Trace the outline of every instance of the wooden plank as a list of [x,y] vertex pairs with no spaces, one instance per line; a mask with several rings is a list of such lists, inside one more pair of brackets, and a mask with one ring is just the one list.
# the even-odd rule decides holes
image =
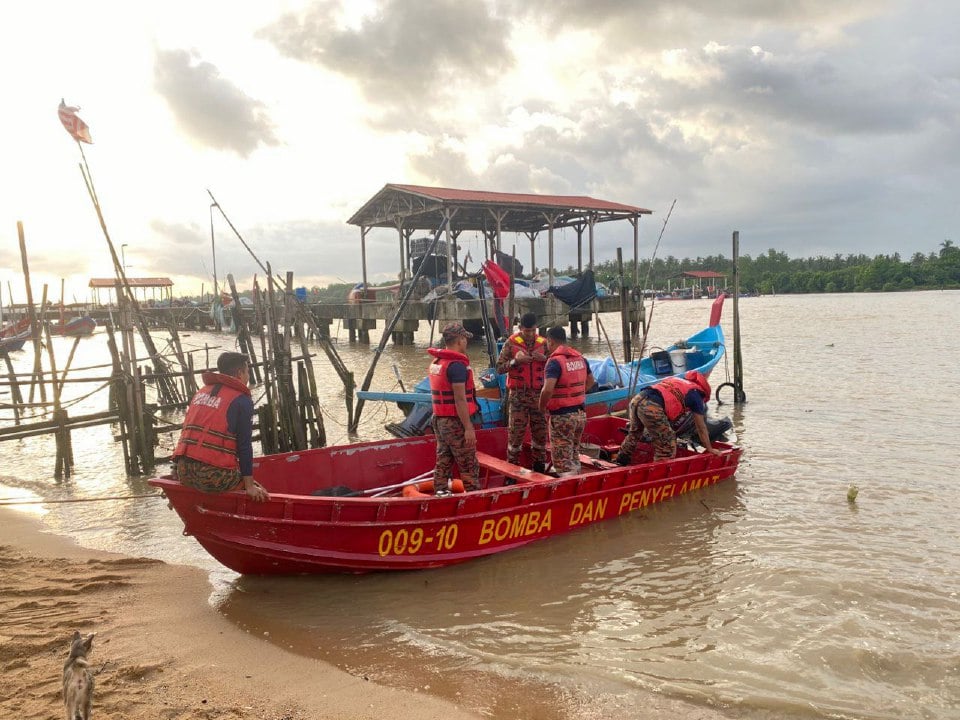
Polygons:
[[535,472],[480,451],[476,453],[478,463],[481,467],[514,479],[522,481],[550,481],[556,479],[552,476]]

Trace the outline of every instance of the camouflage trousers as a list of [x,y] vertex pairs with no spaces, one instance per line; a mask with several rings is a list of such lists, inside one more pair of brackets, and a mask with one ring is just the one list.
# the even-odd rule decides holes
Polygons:
[[628,412],[629,422],[628,434],[621,446],[618,456],[618,462],[625,464],[629,462],[645,430],[650,436],[654,451],[654,461],[676,457],[677,438],[663,407],[641,394],[637,394],[631,399]]
[[539,410],[539,391],[528,388],[511,388],[510,392],[509,407],[509,422],[507,456],[507,461],[515,464],[518,462],[527,427],[529,424],[531,439],[531,461],[544,463],[546,459],[547,427],[546,414]]
[[182,484],[201,491],[212,493],[230,491],[240,486],[242,478],[238,469],[215,467],[185,456],[180,456],[176,460],[172,473],[178,480]]
[[459,469],[460,477],[467,491],[480,489],[478,479],[479,472],[475,447],[468,447],[465,442],[465,434],[463,425],[458,417],[434,417],[431,423],[436,439],[436,465],[434,473],[434,487],[440,489],[446,489],[449,485],[449,481],[453,476],[453,467],[455,463]]
[[550,428],[552,463],[555,471],[562,476],[577,474],[581,471],[579,459],[581,438],[586,424],[586,413],[582,410],[572,413],[550,416]]

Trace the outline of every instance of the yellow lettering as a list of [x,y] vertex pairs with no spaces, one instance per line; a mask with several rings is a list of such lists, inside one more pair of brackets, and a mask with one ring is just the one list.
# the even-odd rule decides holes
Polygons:
[[597,501],[597,511],[595,517],[597,519],[601,519],[605,516],[606,512],[607,505],[609,498],[605,497]]
[[497,522],[494,531],[494,536],[497,541],[502,541],[508,536],[511,525],[511,520],[509,516],[505,517],[501,517]]
[[680,494],[687,492],[688,488],[688,482],[690,481],[684,481],[684,482],[680,490]]
[[626,493],[621,496],[620,504],[618,510],[618,515],[622,515],[626,511],[628,511],[631,499],[631,493]]
[[576,503],[573,507],[571,514],[569,525],[572,526],[579,524],[582,521],[584,508],[582,503]]
[[552,510],[547,510],[542,521],[540,523],[538,530],[538,532],[542,532],[545,529],[550,530],[552,526]]
[[523,532],[524,535],[533,535],[537,530],[537,524],[540,519],[540,510],[533,510],[527,514],[526,521],[526,527]]
[[512,517],[511,529],[509,534],[511,538],[515,538],[523,534],[528,516],[527,514],[518,514]]
[[493,536],[493,530],[495,521],[492,519],[488,519],[483,522],[480,535],[479,544],[482,545],[489,543]]

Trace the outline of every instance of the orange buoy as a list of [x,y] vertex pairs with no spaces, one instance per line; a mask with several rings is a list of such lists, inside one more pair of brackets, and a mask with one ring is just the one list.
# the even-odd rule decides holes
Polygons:
[[410,485],[404,486],[402,493],[403,497],[411,498],[424,497],[429,497],[431,496],[419,490],[416,484],[412,484]]

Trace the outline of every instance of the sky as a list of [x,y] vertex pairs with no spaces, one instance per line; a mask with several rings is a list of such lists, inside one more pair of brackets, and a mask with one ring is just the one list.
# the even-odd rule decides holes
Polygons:
[[[277,272],[294,271],[297,286],[360,280],[359,229],[345,221],[388,182],[524,193],[584,195],[653,209],[640,223],[640,255],[664,257],[731,256],[731,232],[740,231],[740,253],[756,256],[772,248],[794,256],[934,252],[944,239],[958,240],[960,161],[960,5],[953,0],[724,0],[336,0],[107,2],[34,2],[0,6],[4,150],[0,172],[0,281],[4,301],[25,299],[17,225],[22,220],[35,296],[46,282],[56,300],[64,278],[67,301],[89,299],[88,278],[113,276],[109,252],[81,173],[79,148],[58,122],[60,98],[79,109],[95,143],[83,147],[110,236],[131,277],[170,276],[178,296],[211,290],[215,245],[217,275],[233,273],[243,290],[259,268],[219,214],[211,218],[209,190],[258,258]],[[370,281],[396,280],[400,261],[396,231],[375,230],[366,239]],[[596,256],[600,261],[632,253],[632,228],[624,222],[598,225]],[[556,265],[576,264],[576,234],[570,229],[557,235]],[[482,238],[466,232],[459,241],[474,259],[482,256]],[[529,241],[507,235],[502,243],[528,261]],[[547,258],[545,238],[537,241],[537,262]]]

